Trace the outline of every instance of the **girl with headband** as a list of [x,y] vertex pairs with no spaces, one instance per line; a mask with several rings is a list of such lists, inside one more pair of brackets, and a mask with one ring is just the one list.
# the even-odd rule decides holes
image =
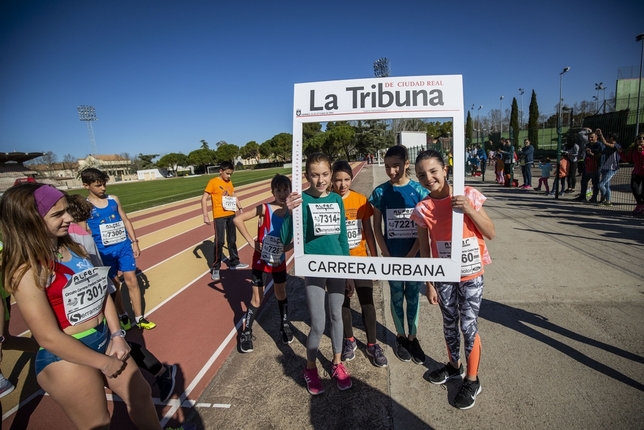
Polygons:
[[76,428],[110,428],[110,418],[105,395],[104,384],[125,402],[132,421],[140,429],[161,429],[151,395],[151,390],[130,356],[113,302],[107,293],[108,280],[106,268],[92,266],[84,249],[70,238],[68,230],[73,217],[67,212],[68,204],[63,193],[52,186],[35,183],[24,183],[7,189],[0,201],[0,225],[4,241],[2,263],[5,289],[14,296],[25,321],[41,348],[36,355],[35,366],[38,383],[62,408]]

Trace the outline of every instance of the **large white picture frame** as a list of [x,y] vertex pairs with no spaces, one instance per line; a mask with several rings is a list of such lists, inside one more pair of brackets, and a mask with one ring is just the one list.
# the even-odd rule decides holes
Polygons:
[[[293,136],[292,158],[293,162],[292,183],[293,191],[302,192],[302,174],[303,148],[302,135],[303,123],[316,122],[412,118],[451,118],[453,122],[453,193],[462,196],[464,188],[464,163],[465,159],[463,89],[461,75],[440,75],[376,78],[302,83],[294,85]],[[302,210],[300,206],[293,212],[295,272],[296,276],[325,277],[351,279],[435,281],[458,282],[461,276],[462,232],[463,214],[459,211],[453,211],[451,258],[356,257],[329,255],[313,255],[304,253]]]

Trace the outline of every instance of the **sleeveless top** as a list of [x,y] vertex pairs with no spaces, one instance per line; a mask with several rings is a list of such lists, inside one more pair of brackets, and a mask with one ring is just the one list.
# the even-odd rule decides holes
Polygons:
[[92,207],[90,218],[86,221],[92,233],[92,236],[99,250],[104,251],[106,247],[118,244],[131,244],[121,217],[118,211],[118,204],[111,196],[107,196],[107,206],[103,208]]
[[108,286],[107,268],[95,268],[88,259],[82,258],[70,250],[72,257],[69,262],[54,262],[54,271],[45,290],[48,300],[57,320],[59,328],[63,330],[70,326],[80,324],[97,315],[102,311]]
[[262,252],[254,251],[252,269],[270,273],[275,272],[286,271],[286,266],[285,255],[283,249],[283,245],[280,238],[280,234],[284,218],[276,215],[269,204],[264,204],[264,214],[258,226],[257,241],[262,244]]

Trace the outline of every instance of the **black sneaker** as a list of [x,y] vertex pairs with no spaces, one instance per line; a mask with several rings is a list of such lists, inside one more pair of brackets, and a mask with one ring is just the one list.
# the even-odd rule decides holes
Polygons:
[[355,357],[355,352],[357,348],[357,343],[355,338],[352,340],[344,338],[343,341],[343,347],[341,357],[341,361],[352,361]]
[[282,340],[284,344],[289,344],[293,342],[293,335],[288,322],[284,322],[280,331],[281,332]]
[[481,386],[478,376],[476,380],[477,381],[465,380],[460,390],[456,396],[454,402],[454,406],[459,409],[463,410],[471,408],[475,405],[475,400],[477,396],[481,391]]
[[417,364],[424,364],[425,360],[426,360],[426,356],[419,343],[418,339],[414,338],[410,343],[410,350],[413,362]]
[[240,348],[241,352],[245,353],[254,351],[253,350],[253,341],[252,330],[247,330],[243,332],[242,332],[240,336]]
[[409,347],[409,342],[407,338],[403,336],[398,336],[396,340],[395,354],[402,362],[407,362],[411,361],[411,356],[409,351],[410,345]]
[[176,365],[165,365],[166,368],[165,372],[155,378],[156,382],[159,387],[159,397],[161,402],[165,403],[169,399],[173,392],[175,385],[175,379],[177,370]]
[[454,368],[451,364],[448,363],[441,368],[440,368],[431,372],[429,377],[429,381],[433,384],[441,385],[447,382],[448,380],[456,378],[463,378],[464,372],[462,363],[458,369]]
[[121,315],[119,318],[121,328],[126,331],[130,330],[132,326],[129,316],[126,313],[125,315]]

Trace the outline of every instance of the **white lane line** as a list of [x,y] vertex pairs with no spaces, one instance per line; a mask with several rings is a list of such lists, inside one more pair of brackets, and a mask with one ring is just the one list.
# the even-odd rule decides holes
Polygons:
[[[244,318],[243,317],[237,322],[235,326],[206,363],[192,381],[186,388],[179,398],[180,403],[183,403],[188,397],[197,384],[199,384],[205,375],[214,363],[231,341],[236,335],[242,324]],[[174,404],[161,421],[161,425],[164,426],[175,414],[179,407]],[[272,279],[266,287],[266,292],[270,291],[273,285]],[[287,268],[293,259],[292,255],[287,262]]]

